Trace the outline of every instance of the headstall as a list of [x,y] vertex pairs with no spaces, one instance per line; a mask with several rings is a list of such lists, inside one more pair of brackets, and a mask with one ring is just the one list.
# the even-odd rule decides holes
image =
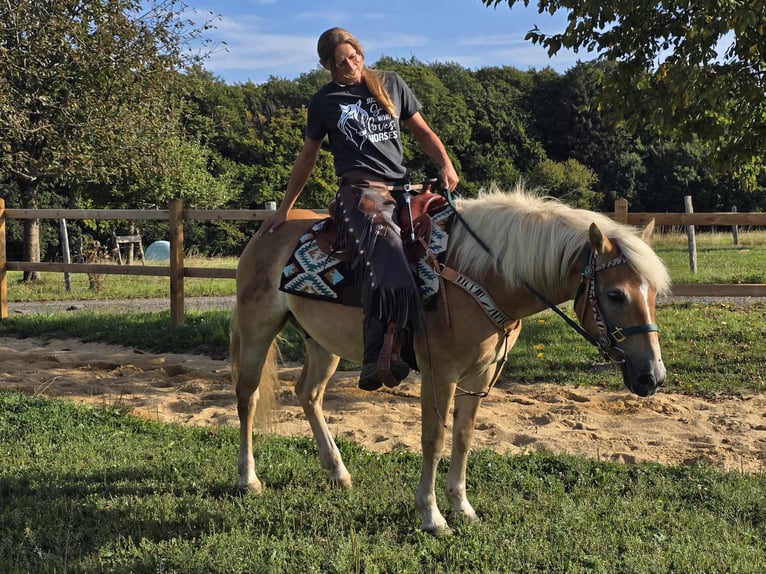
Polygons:
[[[585,255],[586,262],[582,274],[581,282],[575,295],[573,305],[576,313],[579,300],[585,293],[592,309],[593,317],[600,334],[598,338],[594,337],[578,324],[571,319],[543,295],[529,284],[524,285],[551,309],[558,314],[574,329],[589,342],[598,348],[605,358],[615,363],[624,364],[626,354],[619,346],[629,335],[652,332],[658,332],[660,328],[654,323],[650,323],[628,327],[621,327],[610,322],[601,311],[598,300],[596,285],[597,272],[628,263],[627,259],[621,255],[602,264],[598,264],[594,250],[588,250]],[[612,355],[612,351],[616,351],[621,356],[617,357]]]

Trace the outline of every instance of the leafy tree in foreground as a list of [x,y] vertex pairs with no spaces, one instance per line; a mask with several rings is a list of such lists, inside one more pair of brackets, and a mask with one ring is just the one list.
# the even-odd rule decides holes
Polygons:
[[[36,208],[41,193],[47,188],[61,185],[126,184],[137,188],[162,175],[177,158],[180,99],[175,88],[181,70],[197,58],[185,49],[202,32],[181,18],[185,5],[179,0],[113,0],[1,0],[0,9],[0,184],[19,193],[24,208]],[[39,222],[28,220],[25,226],[25,257],[31,261],[39,261]]]
[[[599,0],[538,0],[539,13],[565,11],[569,22],[564,32],[548,35],[535,26],[525,38],[543,46],[552,56],[562,48],[595,52],[614,65],[614,70],[604,77],[604,95],[628,122],[650,128],[659,135],[679,135],[689,141],[697,137],[706,144],[708,154],[722,172],[737,172],[748,185],[754,185],[757,174],[766,170],[766,6],[766,0],[727,2],[716,0],[700,0],[657,2],[653,0],[617,0],[609,3]],[[530,0],[482,0],[487,7],[505,3],[511,8],[520,2],[527,6]]]

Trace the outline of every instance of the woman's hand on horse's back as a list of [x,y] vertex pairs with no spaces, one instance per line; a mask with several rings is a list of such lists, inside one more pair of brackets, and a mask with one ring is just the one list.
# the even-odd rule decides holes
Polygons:
[[287,217],[285,212],[279,209],[267,217],[263,222],[257,233],[258,236],[268,233],[272,233],[278,229],[285,221]]

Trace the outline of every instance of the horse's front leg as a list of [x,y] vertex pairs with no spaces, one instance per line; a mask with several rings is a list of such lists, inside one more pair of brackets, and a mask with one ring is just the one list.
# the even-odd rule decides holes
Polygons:
[[422,518],[421,529],[435,535],[449,535],[451,531],[446,520],[438,509],[435,491],[436,471],[444,449],[447,416],[455,388],[454,384],[434,385],[433,374],[428,371],[423,371],[421,385],[422,428],[421,433],[422,461],[420,480],[416,494],[416,507]]
[[320,463],[331,485],[347,488],[352,487],[352,480],[326,422],[322,409],[324,392],[330,377],[334,374],[340,359],[337,355],[331,354],[312,339],[307,339],[305,361],[301,376],[296,386],[296,391],[313,433],[317,445]]
[[466,475],[467,463],[474,432],[476,415],[481,402],[481,398],[470,394],[463,394],[458,390],[455,399],[455,405],[453,419],[452,450],[446,485],[446,492],[447,498],[452,508],[454,517],[472,522],[478,520],[478,516],[467,498],[466,489]]

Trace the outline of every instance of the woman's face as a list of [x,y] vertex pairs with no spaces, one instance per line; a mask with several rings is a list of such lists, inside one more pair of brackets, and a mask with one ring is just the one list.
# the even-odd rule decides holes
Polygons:
[[360,83],[362,71],[364,64],[364,59],[362,54],[358,53],[356,49],[349,44],[343,43],[336,48],[334,55],[334,60],[329,63],[332,77],[335,82],[345,85],[349,84]]

